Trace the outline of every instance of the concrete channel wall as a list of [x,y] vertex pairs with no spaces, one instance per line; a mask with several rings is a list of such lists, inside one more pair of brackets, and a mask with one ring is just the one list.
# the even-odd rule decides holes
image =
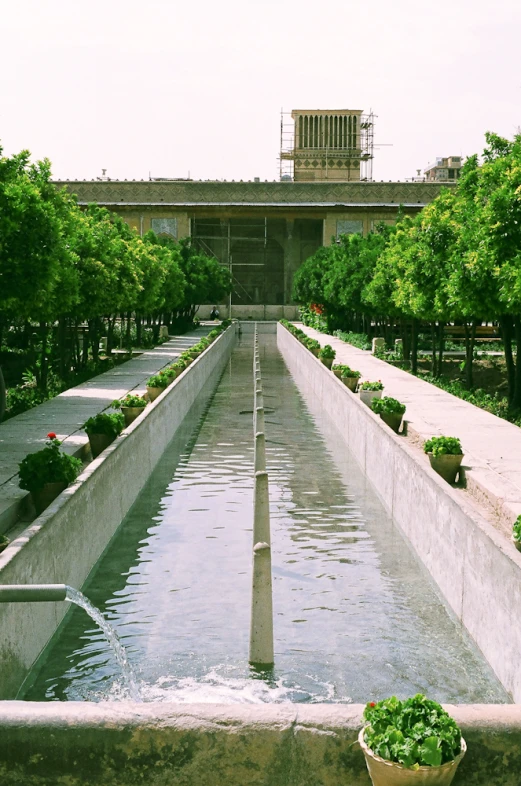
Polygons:
[[[222,705],[116,704],[0,702],[0,783],[4,786],[134,786],[330,786],[371,786],[363,755],[356,741],[362,722],[362,705]],[[485,705],[445,706],[461,727],[469,749],[456,774],[454,786],[519,786],[521,769],[521,707],[509,705],[490,707]]]
[[[222,372],[235,344],[237,328],[235,322],[205,350],[120,436],[106,451],[88,465],[75,482],[0,555],[0,584],[62,583],[81,588],[160,459],[165,449],[208,379]],[[69,603],[28,603],[24,604],[0,604],[0,696],[6,699],[15,697],[28,672],[56,630],[69,607]]]
[[452,610],[465,627],[514,701],[521,702],[521,627],[517,623],[521,600],[521,553],[481,515],[476,505],[467,500],[464,490],[452,488],[430,468],[427,458],[420,449],[408,444],[404,437],[394,433],[352,393],[285,328],[278,324],[278,346],[301,391],[330,413],[339,431],[371,483],[435,581]]

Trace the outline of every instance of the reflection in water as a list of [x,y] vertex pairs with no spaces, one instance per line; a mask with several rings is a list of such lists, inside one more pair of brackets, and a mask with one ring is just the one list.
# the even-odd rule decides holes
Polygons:
[[[366,482],[327,415],[309,410],[313,400],[303,401],[276,349],[274,336],[260,336],[264,393],[274,411],[266,416],[273,560],[275,667],[270,675],[252,673],[247,665],[251,583],[253,462],[251,338],[246,337],[233,355],[208,408],[208,391],[185,424],[185,431],[174,440],[83,591],[111,619],[128,651],[145,700],[270,702],[285,701],[363,702],[395,693],[402,696],[421,691],[438,700],[458,702],[501,702],[509,699],[459,625],[449,615],[426,574]],[[118,669],[98,631],[85,624],[85,617],[73,612],[35,669],[24,699],[103,699],[124,695]]]

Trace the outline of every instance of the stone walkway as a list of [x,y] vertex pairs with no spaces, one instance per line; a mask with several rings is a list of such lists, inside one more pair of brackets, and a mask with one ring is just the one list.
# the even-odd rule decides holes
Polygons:
[[383,395],[392,396],[407,405],[405,417],[408,424],[408,435],[419,443],[432,436],[441,435],[459,437],[465,454],[464,465],[468,491],[491,507],[501,528],[510,535],[513,521],[521,512],[521,429],[516,426],[403,371],[373,356],[370,351],[359,349],[333,336],[321,333],[309,327],[295,323],[311,337],[319,341],[321,345],[330,344],[336,351],[335,363],[344,363],[362,373],[362,380],[380,380],[385,384]]
[[211,330],[213,326],[202,326],[197,329],[181,336],[172,337],[169,341],[157,347],[144,351],[138,356],[82,384],[67,390],[56,397],[20,415],[0,424],[0,534],[8,529],[17,519],[22,502],[28,493],[18,488],[18,464],[24,456],[43,447],[49,432],[55,432],[58,438],[64,441],[63,448],[68,453],[80,455],[89,439],[81,427],[87,419],[110,407],[113,400],[121,398],[131,391],[142,395],[146,390],[146,380],[176,359],[183,351],[196,343]]

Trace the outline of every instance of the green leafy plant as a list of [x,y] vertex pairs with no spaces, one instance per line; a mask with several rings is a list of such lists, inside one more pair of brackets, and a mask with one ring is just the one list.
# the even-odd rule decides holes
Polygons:
[[307,337],[303,343],[304,343],[307,348],[311,351],[316,350],[320,350],[321,346],[319,342],[317,340]]
[[385,385],[379,380],[374,382],[369,381],[365,381],[360,385],[360,389],[370,391],[376,391],[383,390]]
[[343,341],[363,350],[369,350],[373,347],[371,341],[367,335],[363,333],[347,332],[336,330],[333,334]]
[[459,438],[440,436],[438,437],[433,437],[425,441],[423,448],[425,453],[431,453],[434,458],[444,455],[462,455],[463,453],[462,447]]
[[110,437],[115,438],[120,434],[123,429],[125,424],[123,415],[120,413],[101,413],[88,419],[83,426],[84,429],[89,436],[92,434],[102,434]]
[[348,365],[344,365],[343,364],[342,369],[341,377],[354,378],[359,379],[361,375],[361,372],[351,369]]
[[57,439],[55,432],[49,432],[46,447],[39,451],[27,455],[19,464],[19,484],[20,488],[33,492],[41,489],[48,483],[63,482],[68,484],[75,480],[82,467],[82,461],[60,450],[61,441]]
[[124,407],[132,408],[137,407],[145,407],[148,402],[142,397],[138,395],[128,394],[121,400],[116,400],[112,403],[112,407],[116,409],[120,409]]
[[332,346],[327,344],[323,347],[322,347],[319,353],[319,358],[322,359],[328,359],[332,358],[334,359],[336,355],[336,351],[331,347]]
[[512,534],[513,540],[517,543],[521,543],[521,515],[519,516],[518,516],[513,526],[513,530]]
[[147,387],[156,388],[165,388],[171,383],[173,378],[176,375],[170,371],[170,367],[163,370],[149,378],[146,383]]
[[371,406],[373,411],[377,414],[402,414],[406,411],[406,406],[394,398],[390,397],[383,397],[380,399],[374,399]]
[[399,763],[408,768],[416,770],[421,766],[439,766],[456,758],[461,751],[461,730],[447,712],[437,702],[427,699],[423,694],[418,694],[402,702],[394,696],[376,703],[372,701],[365,706],[364,719],[367,723],[364,733],[364,740],[374,754],[386,760]]

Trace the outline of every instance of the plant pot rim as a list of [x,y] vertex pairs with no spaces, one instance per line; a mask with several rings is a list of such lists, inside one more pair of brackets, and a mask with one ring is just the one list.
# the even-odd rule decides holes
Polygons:
[[425,773],[427,772],[448,770],[458,765],[465,754],[467,749],[466,743],[462,735],[461,739],[461,751],[454,759],[438,766],[432,766],[422,765],[416,770],[406,767],[400,763],[381,758],[370,749],[363,738],[363,735],[367,726],[363,726],[358,735],[358,741],[365,755],[384,765],[391,766],[395,769],[411,772]]
[[434,456],[432,452],[428,451],[427,455],[434,460],[444,459],[448,458],[452,458],[453,459],[458,458],[462,459],[463,458],[465,454],[464,453],[458,454],[443,454],[436,456]]

